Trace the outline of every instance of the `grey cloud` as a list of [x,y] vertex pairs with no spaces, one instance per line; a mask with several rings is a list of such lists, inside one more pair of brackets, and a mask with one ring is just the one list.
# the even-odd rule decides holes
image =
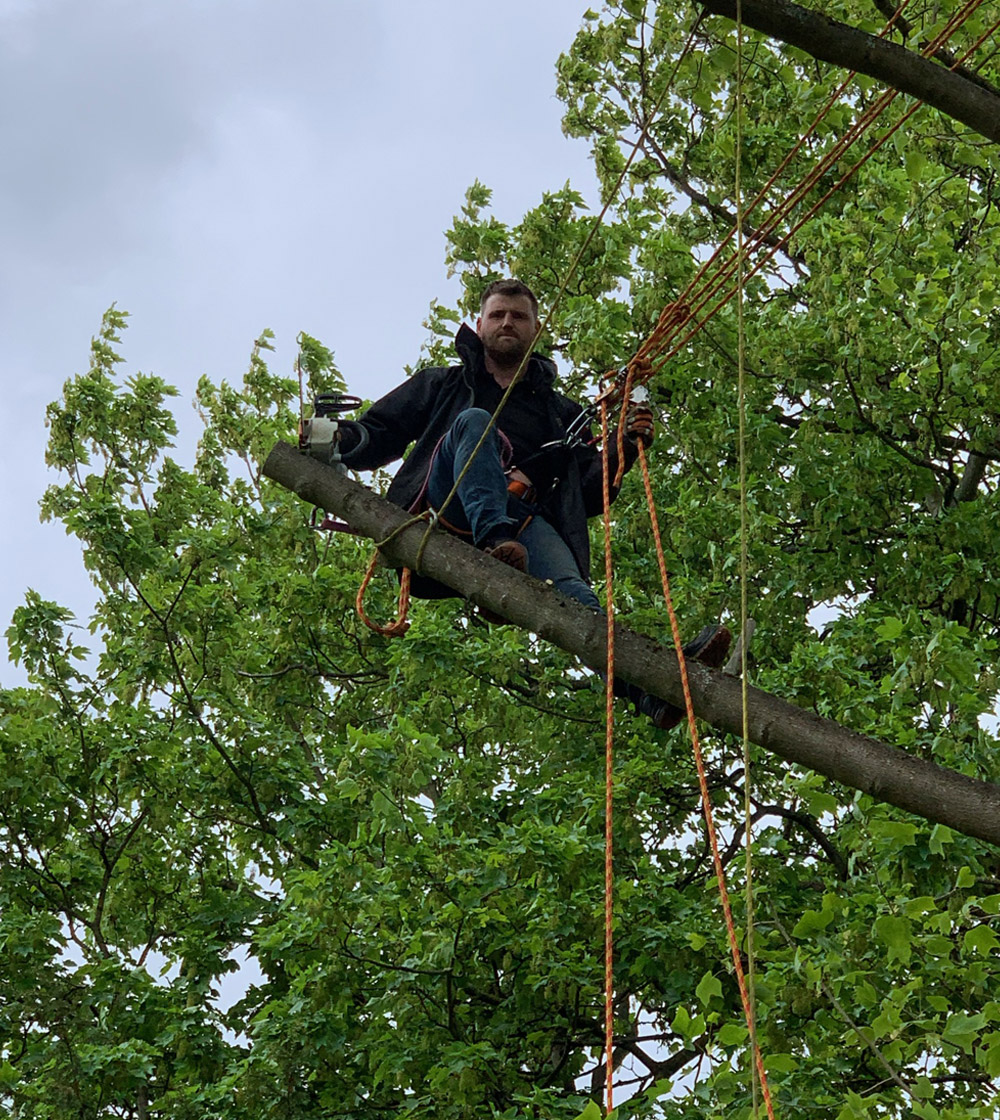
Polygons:
[[0,199],[9,236],[16,247],[30,229],[35,251],[40,235],[51,248],[67,257],[83,251],[114,257],[127,242],[142,241],[151,224],[157,224],[160,196],[186,167],[210,165],[224,139],[229,117],[253,116],[257,105],[340,101],[356,86],[360,67],[358,43],[372,38],[377,25],[360,4],[319,5],[234,2],[122,4],[106,0],[85,4],[62,2],[8,18],[0,42],[0,100],[8,108],[0,125],[0,144],[6,155],[0,173]]

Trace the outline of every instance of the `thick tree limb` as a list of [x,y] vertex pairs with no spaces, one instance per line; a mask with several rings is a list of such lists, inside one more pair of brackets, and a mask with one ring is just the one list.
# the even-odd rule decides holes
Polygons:
[[[817,59],[871,76],[934,107],[992,141],[1000,142],[1000,98],[982,85],[892,42],[867,33],[786,0],[741,0],[740,10],[743,23],[769,36],[803,50]],[[702,7],[708,12],[736,20],[736,0],[701,0]]]
[[[898,807],[971,836],[1000,845],[1000,785],[977,780],[914,757],[904,751],[853,732],[765,692],[750,687],[748,694],[750,740],[769,751]],[[496,562],[449,534],[433,531],[423,552],[421,573],[443,583],[477,603],[570,652],[596,670],[605,663],[605,618],[536,580]],[[289,444],[277,443],[264,465],[263,474],[310,502],[345,519],[358,534],[383,542],[409,519],[403,511],[347,477],[303,455]],[[646,690],[680,705],[683,701],[677,662],[673,651],[620,625],[616,630],[615,663],[618,675]],[[695,712],[719,730],[742,735],[741,682],[696,663],[688,663],[688,673]],[[413,524],[379,547],[393,564],[414,564],[427,526]]]
[[[991,456],[988,451],[982,451],[970,448],[968,459],[965,469],[952,497],[950,504],[955,504],[972,501],[977,497],[980,485],[984,479]],[[996,427],[991,433],[987,441],[987,447],[994,450],[1000,445],[1000,427]]]
[[[1000,97],[1000,90],[976,72],[956,64],[956,56],[943,47],[933,52],[933,56],[947,68]],[[899,32],[905,40],[914,36],[915,28],[906,18],[899,14],[899,6],[896,0],[874,0],[876,8],[889,20],[895,19],[894,30]]]

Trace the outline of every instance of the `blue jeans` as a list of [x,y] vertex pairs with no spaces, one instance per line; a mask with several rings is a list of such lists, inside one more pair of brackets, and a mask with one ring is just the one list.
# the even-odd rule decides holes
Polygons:
[[602,609],[598,598],[581,573],[572,552],[554,527],[538,513],[536,507],[507,492],[507,480],[501,460],[501,441],[494,425],[459,485],[456,495],[445,509],[441,508],[463,468],[468,463],[490,420],[490,414],[483,409],[471,408],[460,413],[437,449],[428,478],[427,497],[430,504],[451,527],[463,533],[471,533],[474,542],[479,543],[493,530],[504,526],[524,545],[528,554],[528,574],[540,580],[550,582],[561,593],[596,610]]
[[[598,597],[583,577],[571,550],[557,531],[532,505],[509,493],[501,455],[501,440],[494,425],[460,483],[455,496],[445,509],[441,509],[463,468],[472,456],[490,421],[490,412],[472,407],[460,413],[436,450],[428,477],[426,497],[431,507],[440,514],[449,527],[463,534],[470,533],[475,543],[481,542],[494,528],[509,527],[511,539],[515,537],[527,548],[527,574],[544,582],[550,582],[557,591],[600,613],[604,613]],[[646,696],[640,688],[615,678],[614,693],[640,705]]]

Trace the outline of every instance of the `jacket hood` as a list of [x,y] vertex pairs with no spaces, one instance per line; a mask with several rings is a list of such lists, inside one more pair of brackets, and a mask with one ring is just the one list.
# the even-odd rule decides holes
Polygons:
[[[458,354],[464,366],[471,371],[480,367],[484,360],[484,349],[481,339],[467,324],[462,324],[456,335],[455,346]],[[555,362],[536,353],[532,353],[524,374],[524,381],[533,388],[547,388],[552,386],[556,380],[557,372]]]

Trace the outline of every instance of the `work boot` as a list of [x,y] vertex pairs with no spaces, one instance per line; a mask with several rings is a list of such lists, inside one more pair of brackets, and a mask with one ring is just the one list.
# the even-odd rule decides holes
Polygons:
[[484,550],[486,554],[509,566],[523,572],[527,571],[527,551],[524,545],[515,540],[506,540]]
[[[711,668],[719,668],[725,663],[732,640],[731,632],[723,625],[708,625],[702,629],[694,639],[682,647],[685,659],[696,661]],[[676,727],[686,716],[685,710],[667,701],[647,693],[643,695],[637,706],[638,711],[648,716],[656,727],[666,730]]]
[[527,571],[527,552],[524,546],[516,540],[519,529],[517,523],[509,520],[495,525],[476,541],[476,547],[499,561],[522,571]]
[[[485,554],[521,572],[527,572],[528,556],[525,546],[513,539],[501,539],[497,540],[494,535],[492,544],[489,537],[482,547]],[[484,607],[479,607],[480,616],[486,622],[497,625],[505,624],[507,620]]]

